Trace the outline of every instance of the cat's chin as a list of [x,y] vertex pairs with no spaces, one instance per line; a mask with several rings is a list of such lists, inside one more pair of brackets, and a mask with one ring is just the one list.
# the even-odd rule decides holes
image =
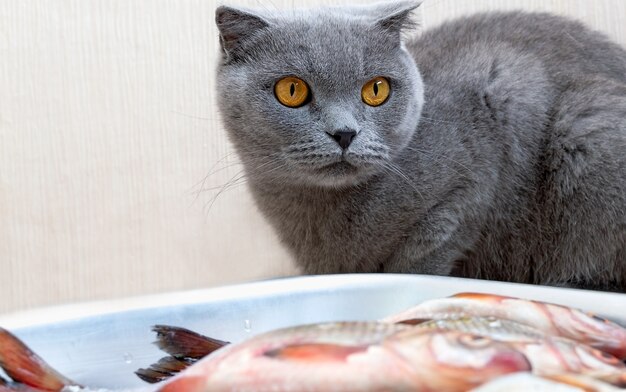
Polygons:
[[376,172],[369,167],[358,167],[345,161],[341,161],[319,168],[313,170],[306,175],[308,182],[318,186],[332,188],[344,188],[358,185],[364,182]]

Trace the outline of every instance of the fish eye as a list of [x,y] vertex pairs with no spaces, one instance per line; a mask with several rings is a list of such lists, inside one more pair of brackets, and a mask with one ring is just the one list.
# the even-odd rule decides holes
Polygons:
[[376,107],[381,105],[386,102],[390,94],[391,89],[389,81],[383,77],[376,77],[365,84],[362,88],[361,94],[363,102],[370,106]]
[[612,355],[606,352],[599,350],[594,350],[593,352],[596,357],[606,363],[613,364],[613,365],[618,364],[621,362],[619,359]]
[[598,321],[605,323],[609,323],[609,320],[606,319],[591,313],[588,314],[588,315],[595,320]]
[[303,80],[296,77],[286,77],[281,79],[275,84],[274,91],[276,97],[279,102],[285,106],[292,108],[297,108],[302,106],[307,103],[310,97],[310,90],[307,84]]
[[476,348],[480,348],[488,346],[492,341],[488,338],[483,336],[477,335],[466,334],[459,337],[459,342],[469,347]]
[[607,366],[613,369],[623,369],[624,365],[621,360],[611,354],[588,346],[581,345],[574,347],[575,352],[585,366],[597,369],[601,369]]

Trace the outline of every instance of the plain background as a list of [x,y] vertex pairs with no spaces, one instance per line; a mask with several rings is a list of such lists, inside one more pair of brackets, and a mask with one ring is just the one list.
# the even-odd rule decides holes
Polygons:
[[[220,124],[215,108],[214,72],[218,51],[217,33],[213,22],[216,3],[210,0],[4,0],[0,2],[0,313],[45,305],[213,286],[298,273],[251,201],[238,161]],[[545,10],[577,18],[626,46],[626,0],[427,0],[420,10],[424,28],[438,25],[443,20],[478,11],[501,9]],[[273,9],[298,7],[299,2],[288,0],[231,0],[227,4]],[[349,2],[316,0],[308,4],[338,4]]]

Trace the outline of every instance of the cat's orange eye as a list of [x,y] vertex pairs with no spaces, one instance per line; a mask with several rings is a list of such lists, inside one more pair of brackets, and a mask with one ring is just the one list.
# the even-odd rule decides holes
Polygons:
[[306,103],[309,97],[310,91],[308,85],[301,79],[294,77],[285,77],[277,82],[274,89],[276,97],[280,103],[288,107],[295,108],[299,107]]
[[389,82],[386,78],[382,77],[378,77],[371,80],[364,85],[361,92],[362,98],[364,102],[368,105],[373,106],[378,106],[383,104],[388,98],[390,94],[390,86]]

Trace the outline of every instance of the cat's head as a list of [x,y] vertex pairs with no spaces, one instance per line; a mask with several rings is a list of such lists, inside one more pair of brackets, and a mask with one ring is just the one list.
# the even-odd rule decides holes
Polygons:
[[321,186],[342,187],[358,184],[374,174],[389,170],[390,160],[407,145],[417,126],[423,102],[423,85],[416,65],[401,43],[404,30],[412,24],[411,12],[419,6],[419,1],[403,1],[364,7],[350,7],[282,12],[260,12],[224,7],[217,8],[216,20],[220,33],[222,57],[218,70],[217,100],[230,137],[252,175],[268,180]]

